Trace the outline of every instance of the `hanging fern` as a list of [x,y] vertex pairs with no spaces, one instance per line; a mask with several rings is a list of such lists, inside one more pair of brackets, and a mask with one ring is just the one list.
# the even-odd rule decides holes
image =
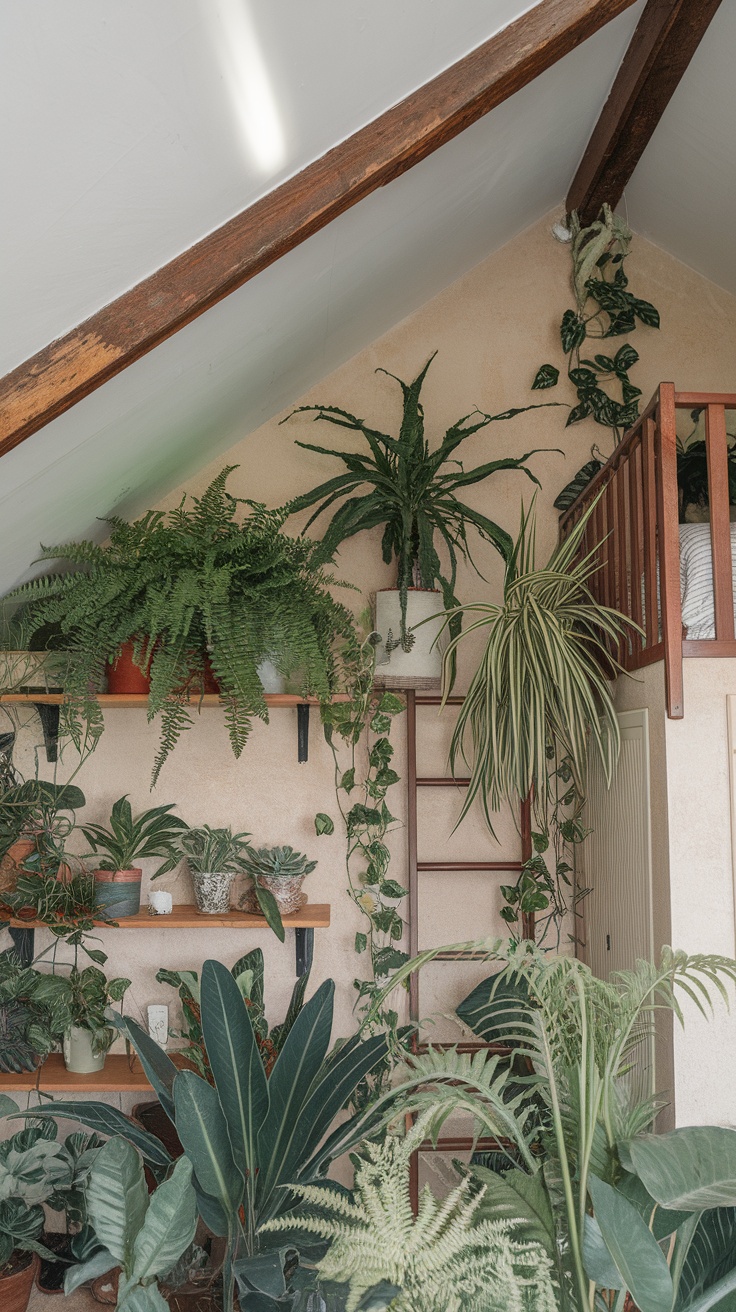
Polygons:
[[90,541],[44,548],[40,560],[62,560],[73,570],[44,576],[9,594],[22,602],[20,630],[26,640],[46,625],[56,625],[72,654],[64,710],[64,726],[77,747],[90,733],[95,741],[103,728],[101,715],[91,690],[101,687],[109,662],[115,660],[123,643],[133,641],[135,663],[150,670],[149,720],[161,712],[161,737],[153,781],[183,730],[190,726],[189,694],[201,692],[210,667],[219,683],[232,748],[237,757],[243,750],[254,716],[267,720],[268,714],[257,666],[269,658],[283,676],[299,678],[300,691],[328,701],[335,687],[334,643],[352,632],[352,615],[329,592],[333,582],[313,541],[288,537],[282,530],[286,513],[227,493],[226,483],[235,466],[224,468],[200,498],[184,499],[172,513],[150,511],[133,523],[111,517],[109,545],[101,548]]
[[347,1312],[355,1312],[368,1292],[384,1285],[401,1291],[381,1305],[395,1312],[556,1312],[558,1305],[552,1275],[552,1262],[540,1244],[523,1238],[519,1222],[484,1219],[481,1214],[485,1190],[466,1177],[443,1201],[435,1198],[427,1186],[421,1195],[417,1217],[412,1214],[409,1185],[410,1158],[428,1133],[429,1118],[423,1115],[404,1138],[388,1136],[380,1145],[368,1143],[357,1163],[353,1197],[347,1197],[328,1185],[297,1186],[295,1192],[314,1212],[290,1214],[267,1223],[261,1230],[275,1232],[297,1228],[328,1241],[331,1246],[317,1266],[321,1279],[348,1284]]

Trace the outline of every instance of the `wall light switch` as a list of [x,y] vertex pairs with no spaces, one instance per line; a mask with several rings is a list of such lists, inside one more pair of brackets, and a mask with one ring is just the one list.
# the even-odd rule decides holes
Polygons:
[[168,1006],[163,1004],[154,1004],[147,1007],[149,1036],[163,1048],[167,1046],[168,1034]]

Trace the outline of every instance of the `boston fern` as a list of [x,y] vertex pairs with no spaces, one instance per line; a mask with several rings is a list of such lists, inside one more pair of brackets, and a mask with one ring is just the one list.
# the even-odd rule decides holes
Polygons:
[[[430,589],[439,583],[446,609],[458,605],[454,592],[459,558],[471,562],[467,527],[473,528],[508,560],[513,546],[510,536],[495,522],[460,499],[458,493],[502,470],[522,470],[535,484],[539,482],[525,465],[534,450],[518,458],[508,457],[486,462],[467,472],[455,455],[465,439],[494,422],[509,419],[536,406],[526,406],[492,416],[476,410],[453,423],[434,452],[424,434],[424,411],[419,395],[434,354],[410,385],[379,368],[400,384],[403,395],[403,416],[398,438],[379,432],[344,409],[322,405],[300,406],[289,415],[313,412],[315,419],[362,434],[369,450],[346,452],[297,441],[299,447],[341,459],[347,470],[292,501],[288,507],[291,514],[317,506],[306,528],[338,500],[343,501],[328,524],[320,549],[320,559],[329,560],[345,540],[362,531],[383,525],[382,554],[387,565],[396,559],[401,606],[402,638],[405,642],[407,591],[412,586]],[[450,571],[445,572],[437,549],[437,538],[448,554]]]
[[190,726],[189,693],[202,690],[209,668],[218,681],[233,751],[238,757],[246,743],[254,714],[267,721],[268,713],[257,665],[268,658],[284,676],[299,676],[302,692],[329,699],[336,679],[332,644],[349,632],[352,621],[348,610],[331,596],[323,555],[310,540],[291,538],[281,531],[288,510],[270,511],[262,504],[228,494],[225,484],[235,465],[223,469],[202,496],[167,513],[153,510],[131,524],[116,517],[109,520],[110,542],[102,547],[88,541],[43,549],[41,560],[62,560],[75,567],[71,572],[50,574],[23,586],[10,595],[23,602],[23,632],[31,635],[47,624],[58,625],[73,656],[64,711],[64,726],[77,746],[102,732],[101,714],[90,690],[100,687],[109,662],[116,660],[123,643],[133,641],[135,662],[144,670],[150,664],[149,720],[162,713],[160,748],[154,766],[153,783],[182,730]]

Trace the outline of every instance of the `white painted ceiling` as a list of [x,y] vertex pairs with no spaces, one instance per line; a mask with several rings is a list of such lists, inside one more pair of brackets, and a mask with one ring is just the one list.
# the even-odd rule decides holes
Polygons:
[[[2,9],[8,67],[0,82],[14,118],[4,135],[10,161],[2,297],[7,369],[156,268],[531,6],[511,0],[308,0],[88,0],[25,0]],[[562,200],[641,11],[643,0],[439,152],[355,208],[0,460],[0,592],[28,573],[38,545],[98,532],[98,516],[137,513],[301,395],[308,388]],[[724,285],[727,224],[698,263],[695,246],[711,196],[729,214],[712,176],[690,189],[690,151],[676,145],[687,125],[695,151],[722,138],[724,188],[733,186],[728,76],[712,77],[703,44],[626,195],[631,222]],[[245,77],[271,88],[279,132],[267,115],[258,144],[243,131],[226,66],[214,45],[215,18],[228,13],[246,17],[263,65]],[[717,47],[720,70],[734,46],[733,0],[726,1],[706,42]],[[688,193],[692,227],[673,217],[667,170]],[[687,108],[693,79],[708,82],[709,114]],[[655,196],[647,184],[650,156],[660,180]]]

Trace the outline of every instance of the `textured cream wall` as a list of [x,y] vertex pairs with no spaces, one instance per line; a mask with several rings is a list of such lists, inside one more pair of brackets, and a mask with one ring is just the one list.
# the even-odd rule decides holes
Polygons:
[[[552,214],[461,279],[300,399],[343,405],[382,428],[395,429],[399,413],[397,385],[374,369],[380,365],[409,380],[435,349],[439,350],[423,391],[429,437],[435,442],[450,423],[476,406],[493,412],[558,395],[528,391],[537,366],[547,361],[562,365],[556,327],[571,298],[568,286],[568,251],[550,236]],[[333,929],[316,936],[314,980],[333,974],[338,984],[337,1029],[344,1033],[351,1026],[352,979],[361,965],[351,949],[358,919],[345,896],[341,837],[315,839],[311,820],[316,810],[334,811],[330,760],[315,724],[308,765],[297,766],[295,712],[275,712],[269,728],[258,725],[240,763],[230,756],[220,713],[212,710],[188,734],[164,770],[154,801],[174,801],[190,823],[232,824],[252,832],[257,842],[289,842],[319,858],[319,867],[308,883],[310,897],[333,905]],[[640,329],[634,338],[643,358],[632,374],[646,398],[661,379],[674,379],[683,389],[733,388],[736,300],[642,239],[629,261],[633,290],[657,304],[663,318],[661,333]],[[208,954],[229,962],[256,942],[267,948],[267,993],[273,1019],[280,1017],[293,979],[293,943],[282,948],[266,935],[204,931],[105,934],[111,969],[133,975],[130,1009],[135,1013],[168,993],[152,981],[158,965],[197,967]],[[554,496],[588,456],[592,442],[605,443],[605,432],[590,423],[564,431],[565,410],[548,408],[490,428],[469,440],[462,455],[468,465],[535,447],[564,447],[565,453],[533,456],[532,466],[541,480],[538,545],[541,560],[555,541]],[[340,445],[351,436],[298,418],[280,428],[278,417],[235,443],[228,459],[240,467],[232,477],[231,490],[275,505],[339,471],[330,461],[294,446],[295,438]],[[137,808],[146,805],[156,734],[141,712],[113,712],[99,748],[78,777],[89,798],[88,818],[103,819],[115,797],[126,791]],[[421,901],[421,945],[500,929],[496,876],[466,878],[425,876]],[[420,800],[420,856],[498,857],[480,822],[471,818],[453,838],[449,837],[458,806],[454,795],[434,793]],[[338,561],[339,573],[362,589],[355,609],[373,589],[393,583],[391,571],[380,562],[378,532],[347,544]],[[520,474],[503,474],[468,492],[468,500],[515,532],[521,496],[529,500],[532,485]],[[422,1010],[445,1010],[464,994],[478,970],[436,965],[422,981]],[[450,716],[439,725],[433,711],[423,711],[419,768],[443,771]],[[478,548],[477,559],[487,581],[464,571],[457,589],[466,600],[499,595],[501,571],[493,550]],[[199,493],[224,462],[216,463],[166,499],[165,506],[176,504],[183,490]],[[405,833],[394,834],[395,876],[401,880],[405,870]],[[511,826],[504,823],[502,853],[511,859],[519,848]],[[175,896],[187,898],[187,876],[180,875]],[[404,808],[400,787],[391,808],[403,818]],[[573,399],[561,384],[560,399]]]

